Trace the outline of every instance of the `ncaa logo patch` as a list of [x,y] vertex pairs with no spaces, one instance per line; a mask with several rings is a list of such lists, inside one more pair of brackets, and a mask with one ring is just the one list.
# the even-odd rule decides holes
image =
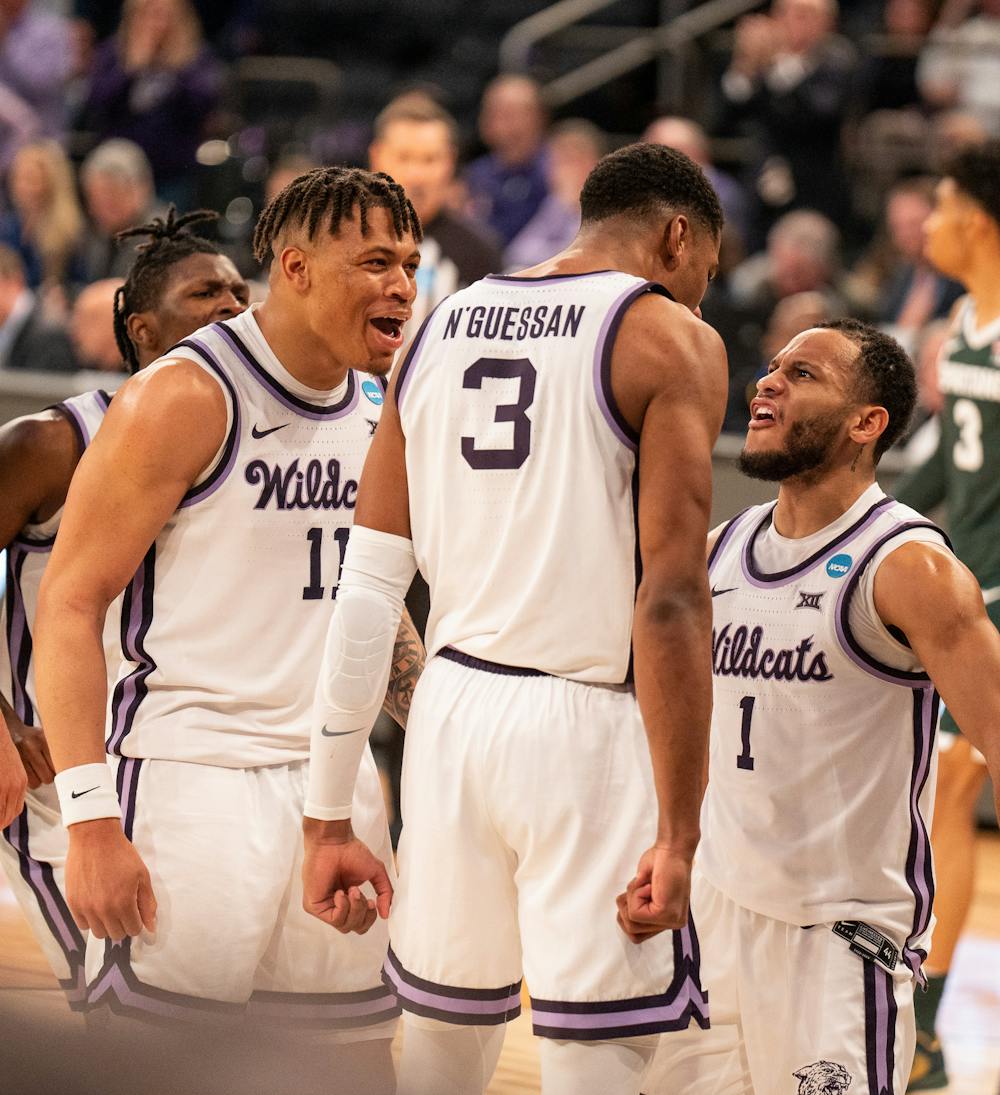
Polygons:
[[361,386],[364,393],[368,400],[377,406],[381,406],[384,401],[384,395],[381,386],[374,380],[370,379],[366,379]]
[[797,1095],[843,1095],[852,1084],[852,1077],[842,1065],[822,1059],[793,1073],[794,1078],[799,1080]]
[[848,573],[853,565],[853,559],[851,555],[847,554],[838,554],[829,559],[826,565],[826,573],[832,578],[842,578]]

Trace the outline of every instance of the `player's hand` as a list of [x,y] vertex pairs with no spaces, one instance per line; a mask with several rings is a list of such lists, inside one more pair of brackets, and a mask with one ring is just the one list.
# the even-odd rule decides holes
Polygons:
[[0,718],[0,829],[5,828],[20,814],[24,806],[25,793],[28,786],[28,778],[13,740],[3,729],[3,722]]
[[65,869],[67,903],[78,925],[98,938],[116,941],[140,935],[143,930],[155,931],[157,904],[148,871],[137,851],[125,835],[117,818],[105,818],[69,825],[69,844]]
[[[343,933],[355,932],[362,935],[371,928],[377,917],[388,918],[393,891],[385,865],[351,830],[349,824],[317,821],[307,818],[304,825],[305,845],[303,868],[303,906],[306,911]],[[375,889],[375,900],[366,897],[360,888],[366,881]]]
[[10,733],[21,759],[27,778],[27,786],[33,790],[44,784],[51,784],[55,777],[55,769],[42,728],[29,726],[19,720],[15,722],[8,717]]
[[617,899],[619,926],[632,942],[639,943],[666,930],[679,930],[686,926],[688,918],[691,878],[691,859],[654,845],[641,857],[636,875]]

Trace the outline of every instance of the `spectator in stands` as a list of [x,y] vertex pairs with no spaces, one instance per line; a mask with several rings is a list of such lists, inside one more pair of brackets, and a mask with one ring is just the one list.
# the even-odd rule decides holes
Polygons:
[[[26,123],[30,115],[33,135],[60,138],[65,130],[65,87],[73,68],[74,52],[69,26],[63,18],[46,9],[48,5],[22,0],[0,0],[0,84],[8,101],[8,109],[4,114],[18,113]],[[15,111],[15,100],[20,106]]]
[[26,284],[24,263],[16,250],[0,243],[0,369],[20,370],[73,371],[76,366],[71,344],[64,330],[46,321],[39,301]]
[[505,75],[496,78],[488,85],[483,97],[479,120],[480,136],[490,151],[469,165],[465,175],[472,211],[477,220],[489,224],[506,247],[536,213],[548,191],[546,175],[545,136],[547,125],[547,113],[543,104],[539,85],[529,77]]
[[932,118],[927,143],[930,170],[942,172],[959,152],[968,147],[980,144],[987,140],[987,131],[979,119],[974,115],[964,111],[955,110],[938,113]]
[[829,219],[814,211],[800,210],[785,214],[768,232],[766,250],[746,260],[732,272],[728,282],[728,291],[734,302],[765,327],[778,303],[786,297],[805,292],[818,292],[827,300],[828,310],[839,315],[847,311],[844,295],[839,288],[841,272],[839,231]]
[[583,119],[570,119],[555,124],[549,134],[547,178],[549,193],[534,216],[507,247],[504,256],[505,267],[509,270],[525,269],[541,262],[567,247],[580,229],[580,195],[585,179],[607,150],[607,139],[598,127]]
[[83,227],[83,217],[77,197],[72,168],[62,148],[53,140],[43,140],[24,145],[15,156],[8,179],[11,210],[0,219],[0,242],[16,249],[22,258],[29,288],[42,290],[54,300],[59,288],[79,281],[81,276],[78,253]]
[[929,0],[887,0],[883,13],[884,33],[870,37],[866,42],[868,52],[861,67],[861,111],[882,110],[898,110],[917,107],[922,101],[917,82],[918,59],[931,27],[933,15]]
[[90,91],[84,112],[86,126],[102,139],[114,136],[125,137],[142,146],[152,165],[156,188],[163,198],[185,207],[193,196],[191,181],[196,151],[204,133],[206,120],[219,104],[223,71],[212,50],[203,40],[200,24],[189,0],[126,0],[120,30],[97,49],[92,70]]
[[839,224],[847,224],[850,211],[849,190],[841,155],[841,127],[849,112],[857,61],[852,45],[835,33],[837,0],[774,0],[770,15],[749,15],[738,21],[732,62],[721,83],[731,118],[749,126],[760,145],[754,172],[759,228],[765,228],[783,211],[798,208],[816,209]]
[[116,292],[124,283],[122,278],[107,278],[91,283],[82,290],[75,300],[70,319],[69,330],[78,369],[123,373],[125,369],[114,331],[114,300]]
[[151,166],[143,150],[134,142],[119,138],[113,138],[97,146],[84,160],[80,170],[80,181],[89,222],[81,248],[81,259],[85,281],[126,276],[134,259],[134,253],[129,246],[123,247],[115,238],[117,233],[138,224],[147,223],[164,211],[154,192]]
[[896,183],[885,202],[885,233],[889,256],[877,285],[876,318],[913,354],[920,340],[923,328],[933,320],[946,318],[955,302],[965,291],[962,286],[938,273],[923,256],[924,224],[933,209],[935,180],[931,178],[912,178]]
[[[930,106],[937,108],[958,108],[972,114],[979,120],[990,136],[1000,136],[1000,0],[979,0],[978,5],[961,1],[945,6],[942,16],[920,58],[917,77],[923,97]],[[970,7],[979,9],[965,18]]]
[[[720,266],[724,271],[744,257],[749,227],[749,205],[747,195],[742,185],[732,176],[714,166],[711,162],[709,140],[703,128],[691,119],[675,116],[663,116],[651,122],[643,135],[643,140],[673,148],[686,154],[700,166],[718,194],[725,217],[723,244],[720,255]],[[733,261],[727,261],[728,256],[733,256]]]
[[294,153],[280,158],[271,169],[265,180],[264,206],[268,204],[290,183],[302,175],[322,165],[311,157],[300,153]]
[[404,187],[423,224],[424,236],[421,248],[421,264],[417,275],[418,295],[414,305],[411,331],[445,296],[503,267],[498,244],[479,228],[445,206],[454,179],[457,159],[457,125],[452,117],[426,94],[408,93],[391,102],[376,119],[369,155],[371,170],[386,172]]

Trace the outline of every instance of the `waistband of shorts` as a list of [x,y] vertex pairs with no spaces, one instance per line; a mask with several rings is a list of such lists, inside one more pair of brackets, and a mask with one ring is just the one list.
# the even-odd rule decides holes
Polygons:
[[448,646],[438,651],[437,655],[469,668],[500,675],[504,675],[524,677],[549,677],[552,675],[533,668],[513,666],[498,663],[466,654],[452,647]]

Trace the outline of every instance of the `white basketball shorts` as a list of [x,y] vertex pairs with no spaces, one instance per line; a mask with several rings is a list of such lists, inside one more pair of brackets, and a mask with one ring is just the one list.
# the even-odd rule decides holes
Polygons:
[[64,898],[64,870],[69,836],[62,822],[58,799],[54,785],[48,784],[27,792],[24,810],[4,831],[0,844],[0,860],[12,890],[44,954],[66,995],[71,1008],[80,1010],[85,1006],[86,988],[84,969],[86,934],[75,923]]
[[915,1045],[912,973],[901,959],[891,972],[882,962],[863,959],[826,923],[805,928],[772,919],[740,907],[706,881],[696,867],[691,904],[702,938],[704,979],[712,1011],[712,1029],[696,1040],[686,1033],[662,1041],[642,1087],[646,1095],[903,1095],[907,1086]]
[[534,1032],[545,1037],[575,1040],[614,1039],[686,1029],[692,1019],[707,1027],[707,1011],[699,980],[698,945],[693,926],[632,945],[616,923],[616,898],[634,875],[640,856],[655,840],[656,806],[647,741],[635,698],[628,688],[589,685],[486,662],[447,650],[429,663],[416,690],[406,735],[402,783],[403,832],[399,849],[399,881],[390,918],[391,949],[385,972],[406,1011],[458,1024],[501,1024],[519,1015],[522,970],[530,991]]
[[[391,1036],[399,1005],[380,977],[387,948],[386,922],[380,920],[364,935],[343,935],[302,910],[302,821],[308,762],[252,769],[230,769],[194,763],[126,758],[118,762],[117,777],[125,829],[148,868],[158,905],[156,930],[116,946],[91,937],[87,952],[88,1005],[106,1005],[119,1014],[184,1022],[254,1019],[341,1034],[331,1040],[352,1041]],[[392,858],[380,784],[372,756],[367,752],[359,775],[352,821],[357,835],[392,869]]]

